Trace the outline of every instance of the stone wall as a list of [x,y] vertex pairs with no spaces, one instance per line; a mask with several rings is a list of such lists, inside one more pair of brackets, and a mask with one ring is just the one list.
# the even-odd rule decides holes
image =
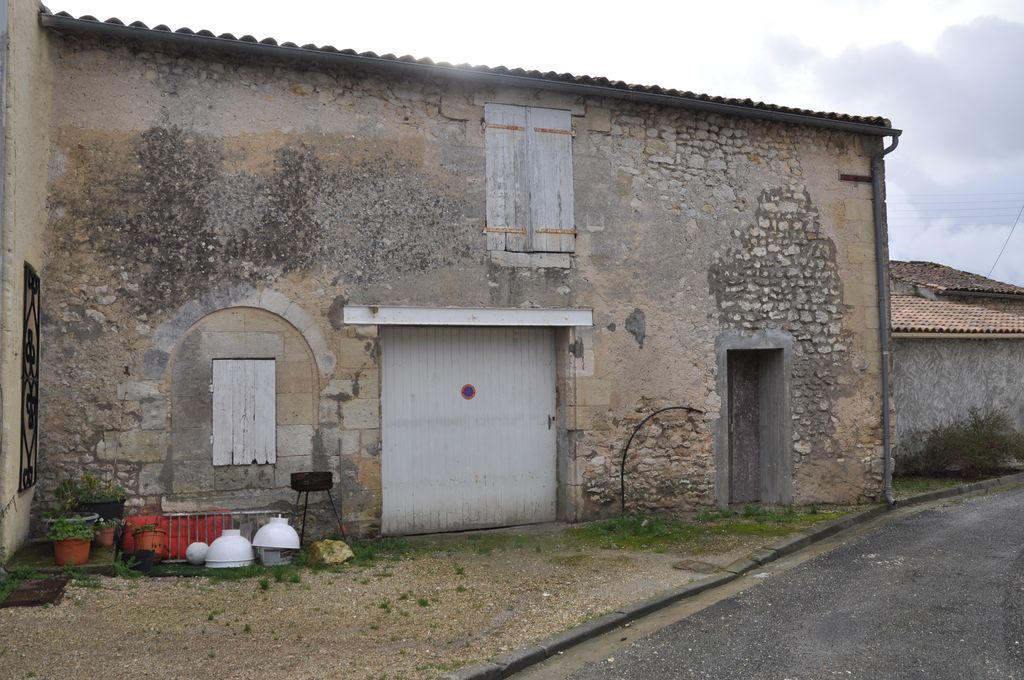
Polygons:
[[[592,308],[596,326],[558,334],[560,517],[578,520],[613,513],[618,509],[618,454],[635,422],[657,404],[689,404],[704,415],[664,421],[644,435],[630,466],[634,508],[681,512],[716,502],[712,453],[721,404],[716,381],[716,337],[725,332],[783,328],[801,347],[794,380],[796,493],[799,502],[866,500],[878,494],[880,454],[877,339],[870,188],[838,181],[839,171],[864,174],[878,141],[837,132],[527,89],[478,89],[442,80],[414,80],[365,72],[304,70],[293,64],[237,61],[221,56],[161,52],[64,38],[61,46],[51,150],[47,331],[57,357],[43,378],[51,402],[44,421],[48,490],[60,474],[96,461],[107,440],[146,435],[144,405],[119,397],[118,384],[164,380],[193,325],[212,313],[254,306],[282,318],[311,342],[319,387],[311,434],[314,459],[337,473],[353,523],[373,532],[380,511],[379,343],[376,328],[345,325],[345,305]],[[489,253],[483,232],[485,210],[483,108],[486,101],[560,108],[573,112],[576,252],[572,255]],[[140,478],[128,477],[136,503],[176,507],[166,466],[155,476],[165,495],[147,495]],[[266,297],[290,301],[291,307],[257,304]],[[164,445],[164,462],[178,455],[173,441]],[[174,437],[174,404],[163,436]],[[268,488],[267,502],[281,502]]]
[[1018,430],[1024,431],[1024,392],[1020,389],[1024,382],[1024,339],[954,339],[895,338],[893,349],[893,397],[895,412],[895,449],[897,454],[912,454],[919,450],[928,430],[967,418],[970,410],[975,409],[983,413],[995,410],[1003,412]]

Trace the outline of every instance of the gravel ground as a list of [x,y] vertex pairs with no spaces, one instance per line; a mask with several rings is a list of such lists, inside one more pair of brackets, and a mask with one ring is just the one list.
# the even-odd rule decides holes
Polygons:
[[[56,607],[0,610],[0,678],[94,677],[143,679],[148,678],[434,678],[446,671],[526,645],[615,608],[705,576],[671,568],[681,555],[595,549],[550,550],[530,545],[481,553],[468,549],[416,553],[414,557],[332,572],[303,570],[300,583],[280,583],[271,579],[265,590],[258,579],[211,582],[204,578],[98,579],[98,587],[70,586],[64,601]],[[761,539],[754,537],[727,545],[728,550],[701,559],[722,564],[760,544]]]

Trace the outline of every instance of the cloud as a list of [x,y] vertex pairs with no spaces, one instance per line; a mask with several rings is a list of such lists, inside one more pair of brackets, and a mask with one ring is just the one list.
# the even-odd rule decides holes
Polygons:
[[[905,132],[895,153],[887,159],[887,177],[890,188],[890,233],[892,257],[900,259],[928,259],[986,274],[1005,240],[1024,197],[1024,93],[1016,74],[1024,60],[1024,24],[993,18],[982,18],[943,30],[931,52],[921,52],[896,42],[874,47],[851,47],[830,58],[794,39],[774,38],[765,41],[765,57],[751,73],[751,78],[779,93],[779,100],[790,103],[791,97],[802,96],[814,107],[859,114],[884,115]],[[1024,225],[1019,225],[992,276],[1024,285]]]

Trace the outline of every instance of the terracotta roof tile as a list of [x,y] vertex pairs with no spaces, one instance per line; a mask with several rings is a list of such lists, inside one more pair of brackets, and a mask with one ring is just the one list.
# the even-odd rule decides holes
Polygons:
[[[342,54],[371,61],[398,62],[434,67],[440,71],[470,72],[516,76],[534,80],[596,87],[655,95],[663,95],[682,103],[686,101],[722,104],[747,109],[858,124],[891,130],[890,120],[879,116],[856,116],[833,112],[826,112],[781,106],[747,99],[726,98],[661,87],[657,85],[637,85],[593,76],[519,69],[502,66],[492,67],[466,64],[452,65],[444,62],[436,63],[429,58],[397,57],[392,54],[379,55],[373,52],[356,53],[354,50],[308,44],[297,47],[291,42],[280,43],[272,38],[257,39],[249,34],[238,38],[228,32],[217,36],[206,30],[194,31],[187,27],[173,30],[163,23],[151,28],[138,20],[126,26],[122,20],[113,17],[102,22],[89,14],[77,18],[66,12],[53,13],[43,7],[42,14],[45,19],[49,17],[61,20],[61,30],[87,32],[101,24],[136,30],[132,33],[139,39],[145,39],[147,34],[161,33],[207,38],[209,47],[215,48],[218,44],[246,42],[281,48],[283,57],[294,57],[296,51]],[[615,96],[613,92],[607,92],[605,96]]]
[[1016,333],[1024,333],[1024,316],[991,309],[975,305],[939,300],[932,300],[911,295],[891,295],[891,323],[893,332],[976,333],[993,334]]
[[890,274],[893,279],[907,283],[929,287],[940,291],[997,293],[1024,296],[1024,287],[995,281],[979,275],[935,263],[922,261],[890,261]]

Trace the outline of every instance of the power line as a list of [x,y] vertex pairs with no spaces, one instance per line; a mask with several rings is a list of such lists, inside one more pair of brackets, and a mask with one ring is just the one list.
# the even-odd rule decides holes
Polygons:
[[1024,204],[1022,204],[1020,211],[1017,216],[1006,239],[986,277],[990,277],[993,272],[1007,245],[1014,232],[1015,229],[1020,219],[1022,214],[1024,214]]

